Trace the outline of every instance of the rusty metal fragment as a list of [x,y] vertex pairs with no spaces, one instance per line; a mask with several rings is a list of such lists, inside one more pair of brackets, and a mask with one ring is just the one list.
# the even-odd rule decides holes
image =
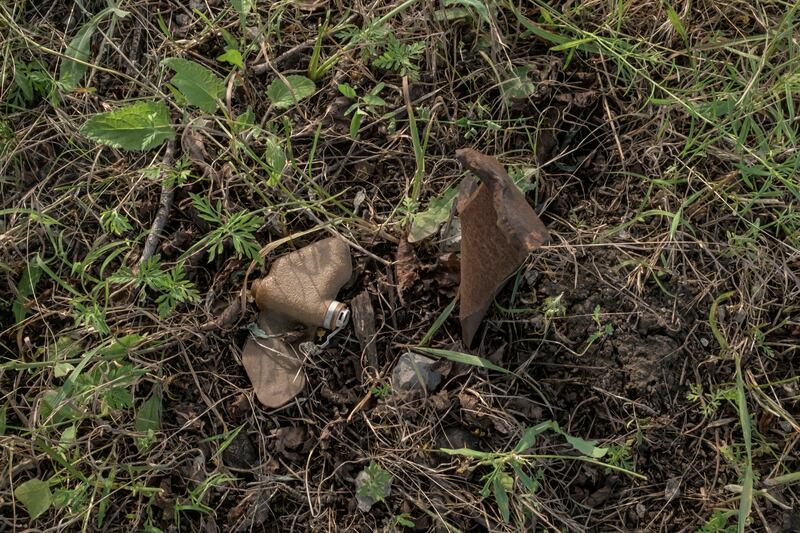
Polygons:
[[480,181],[480,185],[463,187],[458,200],[458,210],[462,227],[460,294],[460,317],[463,341],[467,346],[471,345],[480,324],[493,300],[511,274],[518,268],[531,252],[549,240],[548,230],[499,162],[495,158],[481,153],[473,149],[462,149],[456,151],[456,157],[463,167],[473,172]]

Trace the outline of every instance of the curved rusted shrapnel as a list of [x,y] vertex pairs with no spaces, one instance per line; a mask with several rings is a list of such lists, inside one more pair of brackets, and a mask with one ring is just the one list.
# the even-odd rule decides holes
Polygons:
[[520,190],[515,185],[503,167],[495,158],[471,149],[456,150],[456,157],[463,166],[474,173],[481,182],[476,188],[474,182],[465,182],[460,192],[457,205],[461,226],[460,320],[463,340],[466,346],[470,346],[482,320],[493,300],[508,278],[526,259],[529,253],[548,241],[549,232]]
[[[345,305],[335,300],[336,295],[352,274],[352,263],[348,244],[337,238],[327,238],[276,259],[270,269],[269,274],[253,283],[251,292],[259,309],[258,325],[266,334],[266,338],[249,337],[243,351],[242,361],[260,402],[270,408],[279,407],[293,398],[303,390],[306,380],[302,367],[303,356],[298,349],[301,343],[312,339],[317,328],[335,329],[346,324],[349,318],[349,311]],[[300,328],[301,334],[289,340],[288,336],[296,332]]]

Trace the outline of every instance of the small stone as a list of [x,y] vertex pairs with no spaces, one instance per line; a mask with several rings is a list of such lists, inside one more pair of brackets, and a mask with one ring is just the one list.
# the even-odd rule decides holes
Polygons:
[[355,215],[358,215],[361,205],[366,199],[366,195],[365,190],[362,188],[357,191],[357,192],[353,201],[353,211]]
[[665,487],[664,494],[667,501],[671,501],[676,497],[680,495],[680,490],[681,480],[678,478],[671,478],[666,482]]
[[701,345],[705,348],[706,347],[710,346],[708,345],[710,344],[708,339],[704,337],[701,337],[700,340]]
[[250,469],[259,463],[259,455],[248,435],[241,430],[225,449],[222,453],[222,459],[224,464],[229,467],[244,470]]
[[441,375],[431,368],[435,361],[432,359],[416,353],[408,352],[401,356],[393,371],[392,380],[393,389],[399,391],[422,390],[422,383],[428,392],[434,391],[441,381]]

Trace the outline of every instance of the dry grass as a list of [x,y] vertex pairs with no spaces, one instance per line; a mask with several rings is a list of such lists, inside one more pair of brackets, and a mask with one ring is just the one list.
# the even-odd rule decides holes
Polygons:
[[[553,8],[544,3],[454,2],[451,21],[439,3],[397,2],[327,6],[310,2],[258,2],[243,25],[228,0],[119,2],[128,17],[100,21],[80,89],[65,92],[55,85],[69,40],[106,2],[13,2],[1,4],[0,265],[6,279],[0,335],[0,530],[170,530],[369,531],[397,529],[400,515],[424,531],[680,531],[798,531],[800,274],[800,226],[797,136],[798,6],[787,2],[569,2]],[[400,298],[391,264],[412,213],[462,178],[452,154],[466,145],[496,156],[514,172],[530,176],[528,197],[553,232],[553,241],[532,259],[496,301],[475,353],[514,372],[506,375],[444,360],[440,390],[416,399],[385,388],[399,354],[420,342],[453,297],[443,259],[446,245],[435,237],[416,246],[423,278]],[[222,204],[225,214],[247,211],[264,219],[253,236],[260,246],[286,239],[269,257],[333,231],[354,243],[356,275],[340,296],[346,301],[367,290],[375,309],[377,361],[370,361],[350,332],[305,367],[310,385],[292,405],[270,412],[256,402],[239,360],[253,305],[223,323],[217,319],[239,299],[248,268],[252,278],[264,270],[229,246],[209,262],[207,237],[215,226],[200,217],[189,192]],[[482,496],[484,468],[473,459],[445,457],[437,449],[465,445],[488,452],[511,450],[528,426],[555,419],[566,432],[610,447],[605,460],[645,475],[646,481],[572,459],[532,459],[522,466],[538,485],[530,491],[517,479],[510,491],[510,522],[503,521],[494,495]],[[163,147],[143,153],[104,148],[78,133],[88,116],[141,99],[167,100],[179,135],[172,158]],[[213,115],[177,103],[160,60],[178,56],[202,63],[223,78],[234,69],[216,59],[226,48],[226,31],[241,48],[247,68],[228,84],[223,109]],[[197,293],[160,317],[155,286],[122,280],[119,272],[137,267],[165,188],[175,187],[153,274],[182,271]],[[365,28],[382,17],[401,43],[426,43],[406,96],[401,75],[372,64],[389,37],[364,37],[350,45],[344,27]],[[272,106],[265,92],[277,75],[305,74],[327,17],[320,58],[339,58],[316,82],[317,93],[286,111]],[[393,476],[392,493],[368,513],[356,509],[354,478],[372,459]],[[381,82],[386,106],[367,110],[355,140],[337,84],[350,83],[361,97]],[[47,482],[55,504],[33,521],[14,490],[31,478]],[[457,321],[450,317],[434,335],[429,346],[463,352]],[[573,455],[561,436],[543,434],[532,449],[539,455]],[[269,186],[269,132],[283,147],[288,161]],[[262,133],[237,134],[231,121],[250,108]],[[161,399],[160,425],[148,434],[143,420],[149,398]],[[407,117],[411,102],[418,142]]]

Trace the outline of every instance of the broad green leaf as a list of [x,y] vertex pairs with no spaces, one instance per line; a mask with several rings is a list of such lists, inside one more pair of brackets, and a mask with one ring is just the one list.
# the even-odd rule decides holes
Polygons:
[[210,70],[195,62],[180,58],[168,58],[163,60],[162,64],[175,71],[175,75],[171,78],[171,83],[176,87],[189,103],[209,113],[214,113],[217,108],[217,101],[225,92],[225,82]]
[[448,350],[416,346],[415,350],[421,351],[429,354],[447,359],[452,361],[492,370],[507,374],[511,373],[506,369],[478,356]]
[[413,243],[424,239],[436,233],[440,225],[446,221],[450,214],[453,202],[458,192],[456,187],[449,188],[440,196],[431,200],[427,209],[414,215],[408,235],[408,242]]
[[521,439],[514,449],[514,453],[523,453],[532,447],[538,435],[547,430],[551,430],[557,427],[553,421],[545,421],[535,426],[526,428]]
[[59,441],[58,448],[63,454],[76,440],[76,425],[73,424],[65,429],[62,433]]
[[156,388],[148,399],[144,401],[137,412],[136,418],[134,424],[135,431],[140,432],[145,432],[149,430],[159,430],[161,419],[162,401],[160,388]]
[[339,84],[338,87],[339,92],[344,96],[351,99],[355,99],[357,96],[355,89],[350,85],[346,83],[342,84]]
[[55,365],[53,369],[53,373],[54,377],[58,378],[63,377],[71,373],[74,368],[72,364],[64,362],[60,362]]
[[597,440],[587,440],[573,436],[561,431],[562,434],[570,445],[584,455],[597,459],[601,458],[607,454],[609,448],[596,447]]
[[141,335],[137,334],[130,334],[114,339],[113,343],[107,346],[101,347],[98,351],[99,354],[111,359],[119,359],[130,352],[130,350],[137,346],[145,338]]
[[217,57],[218,62],[219,61],[228,63],[242,69],[244,68],[243,58],[241,53],[237,49],[233,48],[229,48],[221,55]]
[[536,87],[530,79],[529,75],[532,69],[527,66],[515,66],[512,70],[508,78],[503,82],[501,86],[505,100],[509,103],[515,100],[522,100],[535,93]]
[[231,4],[240,17],[240,24],[244,26],[247,16],[255,4],[256,0],[231,0]]
[[584,455],[590,457],[597,459],[601,458],[607,454],[608,448],[596,447],[598,440],[587,440],[573,436],[562,430],[558,424],[554,421],[550,421],[551,427],[549,428],[563,436],[572,447]]
[[264,159],[268,167],[269,176],[266,184],[270,187],[276,187],[280,182],[286,162],[286,155],[284,147],[278,137],[271,135],[267,138]]
[[507,523],[510,519],[510,511],[508,495],[504,486],[500,475],[498,474],[493,479],[493,489],[496,502],[504,520]]
[[148,150],[158,146],[166,140],[175,138],[175,132],[170,122],[170,114],[165,102],[139,102],[110,112],[94,115],[81,127],[81,133],[93,140],[112,147],[130,150]]
[[365,105],[372,106],[387,106],[386,102],[380,97],[372,94],[368,94],[363,97],[363,101]]
[[146,438],[137,439],[137,445],[141,451],[147,449],[152,441],[152,434],[160,428],[162,412],[162,393],[160,385],[156,385],[150,397],[142,403],[137,412],[134,427],[135,431],[147,434]]
[[291,87],[288,87],[281,78],[276,78],[269,86],[267,90],[267,95],[275,108],[279,109],[287,109],[306,98],[314,94],[316,87],[313,81],[305,76],[297,75],[285,76]]
[[37,479],[31,479],[17,486],[14,492],[15,498],[24,506],[32,520],[37,518],[49,509],[53,501],[53,497],[48,483]]
[[88,61],[91,49],[91,40],[101,20],[110,14],[123,18],[127,16],[128,12],[112,7],[103,10],[95,16],[81,28],[69,43],[65,52],[66,57],[61,63],[59,79],[59,83],[65,91],[71,91],[75,89],[83,78],[88,67],[85,63]]

